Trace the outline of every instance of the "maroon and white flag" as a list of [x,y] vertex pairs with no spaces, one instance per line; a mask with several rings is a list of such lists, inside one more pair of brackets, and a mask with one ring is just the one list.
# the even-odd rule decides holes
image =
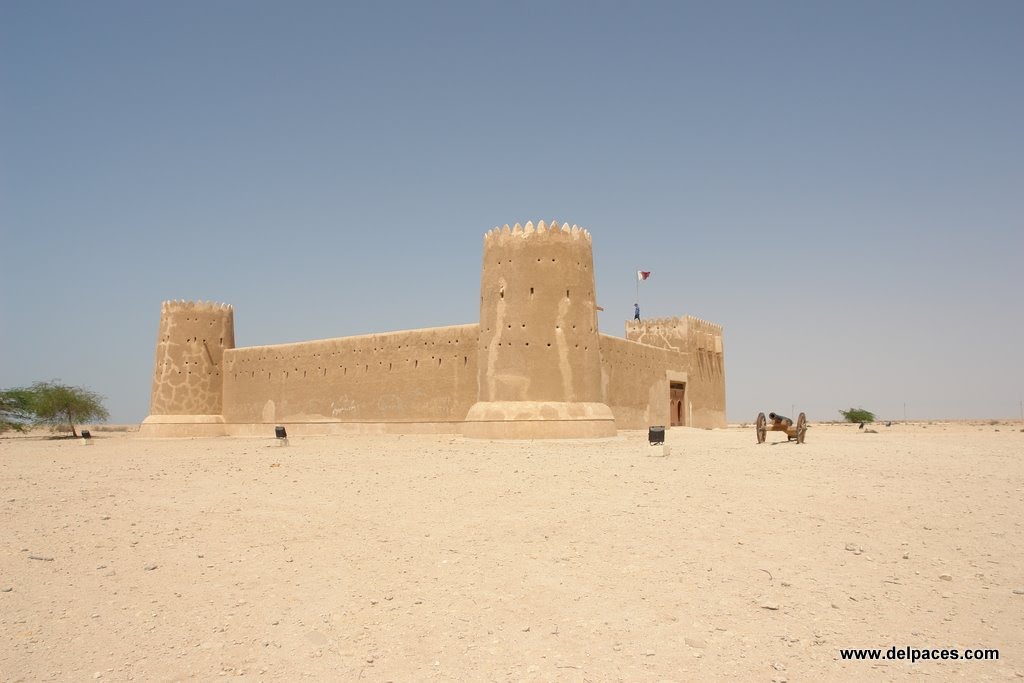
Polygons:
[[640,281],[644,281],[650,277],[651,273],[650,271],[643,271],[637,270],[637,278],[638,282]]

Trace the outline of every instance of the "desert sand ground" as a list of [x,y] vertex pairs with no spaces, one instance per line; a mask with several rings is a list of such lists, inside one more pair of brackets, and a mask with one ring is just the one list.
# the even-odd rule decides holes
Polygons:
[[[876,435],[843,425],[813,425],[805,444],[756,444],[752,427],[707,431],[672,428],[666,458],[637,431],[598,441],[488,442],[449,436],[294,437],[286,448],[267,438],[148,440],[133,434],[96,433],[91,445],[36,436],[0,438],[0,680],[209,680],[241,676],[263,680],[640,681],[1020,680],[1024,672],[1024,434],[1019,423],[877,425]],[[999,661],[842,661],[839,648],[890,648],[998,648]]]

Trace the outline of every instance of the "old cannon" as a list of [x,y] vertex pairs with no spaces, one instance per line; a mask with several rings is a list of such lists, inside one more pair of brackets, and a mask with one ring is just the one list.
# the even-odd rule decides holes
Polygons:
[[804,443],[807,427],[805,412],[800,413],[795,424],[792,419],[775,413],[769,413],[767,421],[765,415],[762,411],[757,417],[756,424],[757,444],[765,443],[767,431],[781,431],[786,433],[788,442],[794,440],[799,444]]

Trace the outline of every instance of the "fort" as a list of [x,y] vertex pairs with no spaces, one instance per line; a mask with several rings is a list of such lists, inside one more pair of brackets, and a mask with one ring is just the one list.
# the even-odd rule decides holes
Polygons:
[[725,426],[725,393],[722,327],[690,316],[628,321],[623,339],[598,331],[591,234],[582,228],[543,222],[491,229],[484,237],[478,323],[243,348],[235,348],[233,308],[229,305],[209,302],[168,301],[162,304],[149,413],[140,430],[144,436],[266,436],[279,424],[295,435],[361,432],[400,433],[452,433],[483,439],[588,438],[615,436],[617,429],[642,429],[654,425],[712,428]]

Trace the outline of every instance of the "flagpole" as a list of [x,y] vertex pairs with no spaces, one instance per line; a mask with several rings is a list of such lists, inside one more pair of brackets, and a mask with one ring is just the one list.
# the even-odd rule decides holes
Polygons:
[[638,267],[634,273],[634,277],[636,289],[636,296],[635,301],[638,305],[639,299],[639,269]]

